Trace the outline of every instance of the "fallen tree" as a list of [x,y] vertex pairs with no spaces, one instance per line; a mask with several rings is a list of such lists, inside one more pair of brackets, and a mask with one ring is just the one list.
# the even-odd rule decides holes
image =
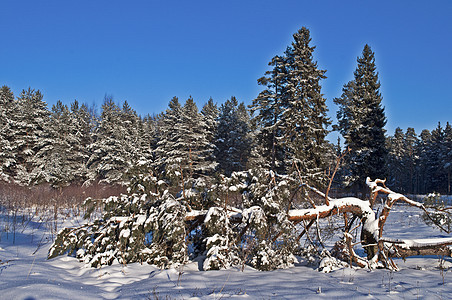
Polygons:
[[[362,267],[374,267],[378,266],[377,262],[382,262],[387,267],[393,269],[397,269],[397,267],[391,258],[398,257],[405,258],[410,256],[429,255],[451,256],[451,252],[452,238],[429,239],[423,240],[393,240],[383,238],[383,231],[385,223],[394,204],[399,201],[418,208],[424,211],[428,217],[430,214],[422,203],[411,200],[402,194],[396,193],[387,188],[384,181],[379,179],[372,181],[368,178],[366,182],[371,191],[371,197],[369,201],[351,197],[336,199],[330,198],[316,189],[306,185],[303,185],[321,197],[327,197],[327,204],[305,209],[293,209],[288,211],[287,219],[296,224],[302,221],[311,221],[330,217],[334,215],[350,213],[361,220],[362,224],[361,233],[361,242],[366,249],[368,254],[367,261],[357,256],[352,249],[352,240],[348,231],[344,232],[344,239],[346,247],[342,247],[348,253],[339,255],[344,259],[344,257]],[[382,211],[377,219],[372,208],[380,192],[387,195]],[[192,211],[186,217],[187,221],[197,219],[202,220],[205,215],[204,211]],[[241,217],[240,210],[231,208],[229,216],[235,222],[241,222]],[[451,233],[440,224],[435,223],[443,232]],[[308,226],[302,234],[306,233],[310,226]]]
[[441,256],[452,257],[452,248],[448,247],[448,246],[452,245],[452,238],[439,238],[435,239],[424,239],[404,240],[394,239],[396,240],[388,239],[380,239],[379,242],[380,248],[384,248],[387,252],[387,257],[398,257],[405,258],[411,256],[417,256],[434,255]]
[[[193,186],[178,198],[166,191],[164,182],[152,176],[142,177],[129,194],[96,201],[86,201],[90,205],[102,203],[104,207],[103,218],[76,228],[66,228],[59,233],[49,252],[49,258],[66,253],[75,256],[94,267],[110,264],[117,259],[120,263],[145,262],[164,267],[176,266],[185,263],[191,257],[204,255],[204,270],[226,268],[232,265],[248,264],[262,270],[293,266],[295,259],[294,254],[301,253],[299,241],[304,234],[314,247],[323,248],[318,221],[334,216],[344,216],[343,237],[336,244],[331,253],[317,249],[317,255],[324,257],[334,256],[348,263],[369,268],[385,267],[391,269],[397,269],[392,257],[406,257],[414,255],[451,255],[452,238],[424,241],[394,240],[383,237],[385,223],[394,204],[399,201],[423,210],[429,216],[429,212],[423,204],[412,200],[387,188],[383,180],[366,180],[372,194],[369,201],[351,197],[335,199],[314,188],[287,176],[282,176],[270,171],[251,171],[234,173],[229,178],[223,177],[219,184],[212,185],[209,189]],[[195,197],[209,197],[217,199],[216,204],[201,210],[193,210],[187,204],[186,195],[190,195],[192,204]],[[384,195],[383,208],[378,216],[373,208],[379,195]],[[228,203],[231,196],[240,197],[242,207],[231,207]],[[359,244],[366,250],[367,257],[357,256],[353,247]],[[305,199],[303,208],[295,208],[294,199],[301,196]],[[309,234],[315,224],[318,244],[313,242]],[[353,233],[361,227],[360,241],[355,241]],[[312,200],[310,195],[317,196],[317,202]],[[203,199],[208,204],[216,201]],[[441,229],[447,232],[446,228],[438,224]]]

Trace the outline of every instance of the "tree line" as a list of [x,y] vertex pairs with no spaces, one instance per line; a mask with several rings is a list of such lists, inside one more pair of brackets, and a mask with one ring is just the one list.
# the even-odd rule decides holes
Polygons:
[[[326,70],[319,69],[313,55],[316,47],[311,45],[310,31],[304,27],[293,34],[293,41],[282,54],[273,57],[269,64],[270,68],[257,82],[264,88],[248,108],[233,96],[219,106],[212,98],[199,110],[192,96],[182,104],[177,97],[172,98],[165,112],[155,115],[140,116],[126,101],[121,105],[106,96],[99,116],[87,105],[74,101],[68,106],[59,101],[49,109],[40,91],[29,88],[16,97],[7,85],[0,88],[0,181],[27,185],[48,183],[55,187],[96,182],[111,184],[126,184],[137,175],[152,172],[187,198],[191,189],[243,170],[264,168],[283,175],[287,175],[320,188],[325,187],[343,150],[340,145],[334,145],[326,139],[332,123],[327,114],[326,100],[321,91],[321,80],[326,78]],[[411,127],[404,133],[399,127],[393,136],[387,137],[385,129],[386,121],[374,55],[370,47],[365,45],[362,56],[358,57],[353,80],[345,84],[342,95],[333,101],[338,105],[337,122],[332,129],[341,132],[347,152],[335,179],[336,186],[357,192],[364,190],[366,177],[377,178],[388,178],[388,186],[403,192],[414,193],[440,192],[450,194],[450,173],[452,161],[451,130],[449,122],[444,129],[440,126],[431,132],[424,130],[418,138]]]
[[395,189],[404,193],[415,194],[425,194],[433,192],[438,192],[442,194],[451,194],[452,149],[452,127],[448,121],[444,129],[439,122],[437,126],[432,132],[424,128],[418,136],[413,128],[407,128],[405,132],[400,128],[396,128],[394,134],[387,139],[387,146],[389,150],[389,155],[388,164],[390,177],[389,178],[389,183]]

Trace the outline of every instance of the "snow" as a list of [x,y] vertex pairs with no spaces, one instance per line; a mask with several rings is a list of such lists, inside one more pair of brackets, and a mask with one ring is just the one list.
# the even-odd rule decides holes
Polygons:
[[422,239],[406,240],[402,240],[400,241],[404,243],[400,246],[407,248],[420,247],[425,247],[432,246],[440,244],[444,244],[449,243],[447,244],[452,244],[452,238],[441,238],[433,239],[429,238],[431,239]]
[[[401,271],[393,272],[385,269],[369,270],[344,267],[339,269],[329,260],[323,261],[323,266],[331,269],[330,273],[320,272],[300,256],[294,267],[286,269],[267,272],[258,271],[248,266],[216,271],[200,271],[203,260],[192,261],[176,269],[162,270],[154,266],[138,263],[123,265],[117,263],[97,269],[87,267],[74,257],[62,256],[50,260],[46,258],[52,239],[50,227],[39,221],[32,221],[25,227],[17,231],[14,245],[11,232],[7,238],[5,231],[1,230],[0,243],[0,299],[181,299],[266,299],[270,298],[281,299],[328,299],[351,298],[386,299],[450,299],[452,294],[452,258],[444,258],[442,271],[439,267],[441,262],[438,257],[413,257],[406,260],[395,259]],[[420,217],[422,213],[419,209],[395,203],[385,226],[385,237],[407,240],[422,244],[451,237],[425,224]],[[76,225],[82,219],[73,217],[64,221],[60,219],[59,228]],[[0,214],[0,229],[4,228],[5,221]]]
[[123,229],[120,234],[120,237],[122,237],[126,239],[130,237],[130,230],[128,229]]

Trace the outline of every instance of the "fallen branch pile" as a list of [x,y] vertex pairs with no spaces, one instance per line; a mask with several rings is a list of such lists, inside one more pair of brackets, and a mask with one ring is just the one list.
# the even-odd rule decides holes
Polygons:
[[[346,255],[350,262],[353,262],[362,267],[378,267],[380,261],[386,268],[397,269],[396,265],[391,258],[398,257],[404,258],[412,256],[434,255],[452,257],[452,237],[448,238],[417,240],[398,240],[383,238],[384,225],[394,204],[399,201],[418,208],[425,212],[428,217],[433,221],[427,209],[422,203],[412,200],[401,194],[392,191],[385,186],[385,181],[380,179],[372,181],[368,177],[366,182],[371,191],[371,196],[369,201],[351,197],[336,199],[331,198],[316,189],[304,184],[303,186],[325,199],[326,204],[305,209],[290,209],[287,214],[287,219],[295,224],[305,221],[312,221],[305,228],[297,240],[308,231],[314,221],[335,215],[342,214],[346,217],[348,212],[362,221],[361,237],[361,244],[365,247],[368,254],[367,260],[357,256],[353,250],[352,238],[348,231],[344,232],[344,238]],[[378,218],[372,208],[379,194],[387,195],[382,210]],[[194,210],[188,213],[185,218],[186,221],[198,220],[202,222],[207,212]],[[229,217],[232,222],[240,223],[242,218],[240,209],[235,208],[229,208]],[[436,224],[444,232],[451,233],[440,224]]]
[[[188,189],[178,199],[166,189],[164,182],[149,176],[136,185],[141,192],[104,199],[100,201],[104,206],[103,218],[76,228],[66,228],[59,233],[49,252],[49,258],[66,253],[77,256],[80,260],[94,267],[110,264],[116,260],[122,263],[145,262],[163,267],[175,266],[186,263],[190,255],[200,255],[204,257],[203,270],[227,268],[232,265],[248,264],[261,270],[268,270],[292,266],[295,260],[294,254],[305,253],[299,242],[304,235],[318,257],[329,258],[333,256],[345,262],[370,269],[382,267],[394,270],[398,269],[392,258],[419,255],[432,255],[451,256],[452,237],[423,240],[408,240],[388,239],[383,236],[385,225],[392,207],[398,201],[421,209],[433,223],[438,223],[427,207],[387,188],[384,181],[379,179],[372,181],[368,178],[366,182],[371,191],[370,201],[349,197],[335,199],[309,185],[301,184],[295,179],[270,172],[255,173],[249,172],[235,173],[229,178],[223,178],[223,182],[207,191],[221,196],[224,200],[217,199],[205,206],[205,210],[192,208],[204,197],[199,188]],[[331,227],[335,232],[342,231],[342,239],[337,241],[331,252],[326,251],[321,235],[320,219],[340,221],[332,216],[343,217],[343,226],[337,224]],[[241,209],[228,205],[231,196],[241,197]],[[383,207],[380,213],[375,212],[373,207],[378,197],[383,199]],[[310,208],[293,209],[295,197],[303,200],[303,208],[310,204]],[[368,257],[357,256],[354,248],[361,244]],[[449,233],[445,226],[437,224],[440,229]],[[315,229],[315,242],[309,231]],[[361,233],[358,242],[356,233],[360,227]],[[315,202],[309,194],[316,196]]]

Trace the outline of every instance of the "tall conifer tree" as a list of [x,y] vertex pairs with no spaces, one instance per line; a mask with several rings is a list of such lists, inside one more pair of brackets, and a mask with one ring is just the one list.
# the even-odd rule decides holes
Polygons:
[[405,193],[407,169],[406,159],[407,157],[406,153],[405,135],[400,127],[397,127],[393,136],[388,139],[388,151],[389,149],[388,163],[390,179],[388,183],[394,190],[398,190]]
[[16,104],[14,100],[14,95],[8,86],[2,86],[0,89],[0,181],[10,182],[13,178],[13,169],[16,163],[16,154],[13,147],[14,139],[14,128],[15,108]]
[[266,87],[252,103],[253,120],[257,129],[257,141],[260,146],[265,165],[281,173],[291,172],[301,176],[303,180],[316,185],[321,184],[325,178],[324,174],[329,146],[325,139],[328,132],[327,128],[330,122],[326,114],[327,110],[325,99],[322,95],[320,81],[325,78],[325,70],[320,70],[313,58],[315,47],[310,45],[311,39],[309,30],[305,26],[293,35],[294,41],[286,50],[283,56],[275,56],[269,64],[273,69],[267,72],[265,76],[258,80],[259,84]]
[[252,103],[251,108],[251,113],[253,117],[252,121],[256,130],[256,142],[259,148],[258,151],[262,159],[260,165],[281,173],[285,173],[285,161],[284,148],[281,141],[283,130],[281,127],[281,121],[283,108],[282,105],[283,98],[287,95],[285,87],[288,79],[288,72],[285,63],[285,58],[280,56],[275,56],[269,64],[273,69],[266,72],[264,76],[258,79],[258,84],[264,86],[265,88]]
[[106,96],[103,104],[100,122],[95,132],[95,137],[90,147],[91,155],[87,163],[88,171],[88,183],[98,179],[102,182],[110,184],[118,183],[122,183],[124,179],[124,175],[130,166],[127,157],[128,153],[131,149],[125,149],[124,144],[124,130],[121,118],[121,109],[116,105],[111,97]]
[[91,114],[88,108],[85,104],[80,105],[78,101],[75,100],[71,103],[70,114],[71,133],[69,142],[71,149],[71,154],[69,160],[70,168],[71,168],[75,183],[83,183],[87,178],[88,171],[87,167],[87,163],[90,156],[89,146],[91,145],[95,123],[94,125],[94,119],[96,117]]
[[286,51],[286,67],[289,71],[286,89],[287,97],[283,97],[284,109],[282,115],[284,132],[283,139],[289,155],[287,165],[292,167],[294,173],[293,165],[296,163],[304,181],[316,185],[324,183],[324,171],[326,167],[326,156],[328,152],[328,145],[325,139],[328,133],[328,126],[330,122],[327,116],[326,100],[321,92],[320,81],[325,78],[325,70],[320,70],[313,58],[315,47],[310,45],[311,41],[310,31],[303,26],[293,37],[292,47]]
[[13,148],[17,158],[17,163],[15,167],[15,177],[16,181],[22,184],[30,184],[32,180],[31,171],[38,165],[43,163],[39,158],[34,155],[51,142],[47,137],[46,129],[49,125],[50,113],[47,108],[47,104],[43,100],[43,94],[30,88],[23,91],[18,99],[14,125],[13,128],[15,136],[13,143]]
[[407,192],[411,194],[418,192],[415,189],[416,185],[416,181],[415,170],[418,159],[416,152],[416,148],[419,141],[414,128],[409,127],[406,131],[405,136],[405,145],[407,160],[407,165],[409,177],[407,185]]
[[358,64],[354,74],[354,80],[344,86],[342,97],[333,100],[340,108],[337,115],[340,131],[345,140],[346,146],[350,148],[351,152],[349,156],[348,165],[352,175],[349,181],[361,191],[364,191],[366,177],[377,178],[385,178],[386,172],[387,149],[385,143],[385,130],[386,120],[384,109],[381,104],[382,98],[379,90],[380,86],[376,69],[374,54],[369,45],[365,45],[362,56],[357,59]]
[[74,180],[73,173],[69,163],[69,158],[72,152],[70,144],[72,130],[70,122],[70,113],[68,107],[59,100],[52,108],[51,117],[49,122],[45,128],[44,146],[39,149],[33,156],[33,169],[31,174],[33,183],[38,184],[44,182],[50,183],[54,186],[59,187],[67,185]]
[[234,96],[221,105],[218,123],[218,128],[216,138],[216,151],[215,156],[218,163],[218,168],[220,172],[229,176],[233,171],[242,171],[246,169],[251,152],[252,138],[250,134],[250,122],[249,115],[244,104],[238,102]]
[[452,128],[451,123],[447,122],[444,132],[444,151],[442,159],[442,170],[445,175],[446,175],[447,185],[446,190],[447,194],[451,195],[452,193],[451,183],[452,181]]

